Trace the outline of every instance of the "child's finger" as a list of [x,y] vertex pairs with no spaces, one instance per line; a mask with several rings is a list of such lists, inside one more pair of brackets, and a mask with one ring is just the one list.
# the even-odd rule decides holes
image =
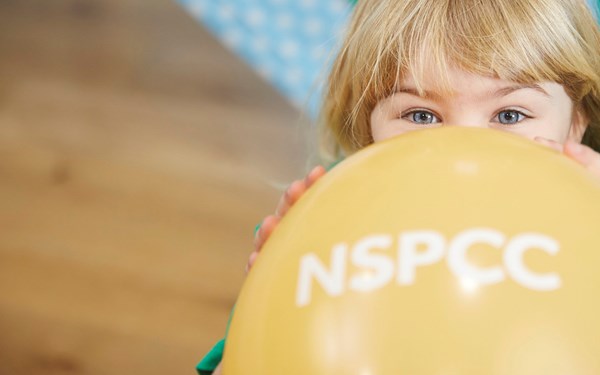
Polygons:
[[265,218],[255,236],[254,243],[255,251],[259,251],[274,229],[279,222],[279,217],[274,215],[270,215]]
[[283,217],[287,212],[292,205],[298,200],[301,195],[305,192],[306,188],[304,181],[300,180],[296,180],[290,185],[284,194],[281,198],[276,210],[276,216]]
[[321,166],[317,166],[311,170],[304,180],[297,180],[292,183],[281,198],[276,209],[276,216],[283,217],[289,209],[306,191],[316,180],[323,176],[326,172],[325,168]]
[[305,184],[307,188],[311,186],[320,178],[324,175],[326,174],[326,169],[322,166],[316,166],[316,167],[312,169],[310,173],[306,176],[305,180]]
[[253,265],[255,261],[258,256],[258,252],[257,251],[253,251],[250,255],[246,266],[246,272],[248,272],[251,268]]
[[563,145],[556,141],[541,137],[535,137],[534,140],[539,143],[560,152],[564,151],[563,150]]
[[564,149],[564,153],[581,164],[589,170],[595,175],[600,178],[600,154],[595,151],[589,147],[572,141],[568,141],[565,145]]
[[281,198],[276,209],[275,215],[267,216],[260,225],[258,230],[256,231],[254,241],[254,249],[249,258],[246,268],[246,272],[251,268],[260,250],[275,228],[278,224],[281,218],[286,214],[289,209],[305,192],[307,188],[326,173],[325,169],[321,166],[317,166],[308,174],[304,180],[296,180],[291,184]]

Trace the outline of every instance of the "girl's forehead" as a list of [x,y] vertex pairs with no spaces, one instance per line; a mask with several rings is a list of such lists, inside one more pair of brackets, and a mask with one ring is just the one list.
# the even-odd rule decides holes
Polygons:
[[[529,89],[534,90],[538,94],[548,97],[552,97],[564,92],[563,86],[554,82],[540,82],[530,83],[516,82],[502,79],[495,77],[485,76],[451,67],[444,73],[445,77],[441,77],[433,71],[424,71],[425,74],[418,75],[412,74],[409,70],[401,77],[396,87],[395,92],[404,92],[433,99],[441,99],[445,97],[464,96],[483,98],[497,98],[504,96],[522,89]],[[447,87],[443,82],[446,82]]]
[[453,66],[449,66],[442,71],[427,67],[418,72],[414,72],[409,69],[401,76],[398,82],[399,86],[405,86],[426,89],[429,91],[444,92],[449,89],[453,91],[464,86],[469,86],[474,89],[480,86],[485,87],[500,87],[506,85],[514,84],[515,82],[501,79],[497,77],[486,76],[466,71],[462,69]]

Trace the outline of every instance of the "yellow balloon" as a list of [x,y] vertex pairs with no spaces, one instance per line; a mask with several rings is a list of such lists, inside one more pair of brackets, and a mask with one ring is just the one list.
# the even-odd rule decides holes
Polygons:
[[600,237],[600,183],[582,167],[561,154],[511,134],[493,130],[449,127],[413,132],[367,148],[341,163],[315,184],[287,214],[266,245],[243,286],[232,321],[225,350],[223,374],[232,375],[600,375]]

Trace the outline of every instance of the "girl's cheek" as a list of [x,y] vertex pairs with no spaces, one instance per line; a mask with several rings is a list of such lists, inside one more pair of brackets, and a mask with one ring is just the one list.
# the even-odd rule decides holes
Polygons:
[[403,133],[400,129],[396,128],[389,126],[391,127],[388,127],[377,129],[372,132],[373,136],[374,142],[380,142],[386,140]]
[[533,140],[537,135],[536,136],[535,132],[531,129],[520,127],[513,127],[515,128],[507,127],[494,127],[500,130]]
[[566,136],[569,132],[564,132],[565,129],[558,127],[554,124],[542,121],[532,121],[524,126],[515,126],[514,128],[508,127],[502,128],[500,129],[531,140],[535,140],[535,138],[539,137],[555,141],[563,144],[566,140]]

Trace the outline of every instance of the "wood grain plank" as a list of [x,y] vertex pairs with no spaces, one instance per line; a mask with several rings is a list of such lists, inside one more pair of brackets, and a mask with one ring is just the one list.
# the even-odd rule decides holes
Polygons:
[[220,45],[173,2],[156,0],[59,0],[55,1],[7,0],[0,3],[0,167],[0,369],[0,374],[139,374],[190,373],[204,352],[222,335],[229,312],[245,276],[243,270],[250,250],[254,225],[273,209],[284,185],[303,175],[307,167],[307,122],[266,83]]

